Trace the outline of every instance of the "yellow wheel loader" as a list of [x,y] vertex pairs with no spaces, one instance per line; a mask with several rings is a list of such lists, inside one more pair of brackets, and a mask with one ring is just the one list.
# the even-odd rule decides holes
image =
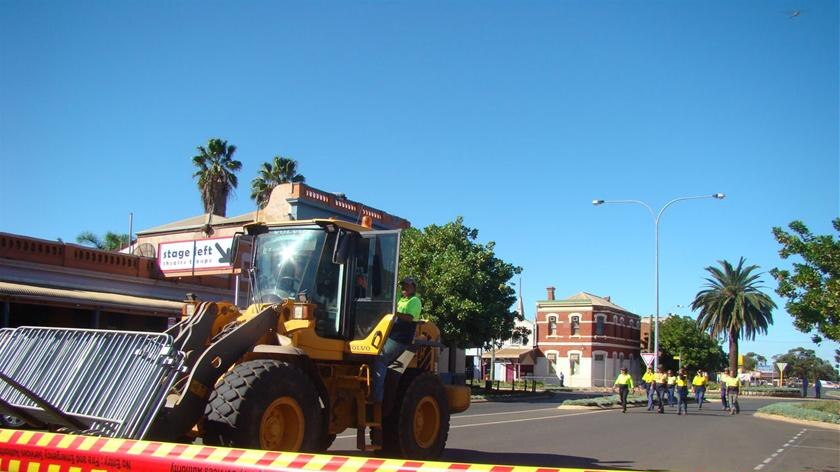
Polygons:
[[469,388],[444,384],[436,374],[440,332],[432,322],[416,322],[414,341],[389,367],[384,380],[384,402],[372,403],[373,366],[381,354],[395,321],[400,231],[374,231],[370,228],[331,219],[248,225],[235,239],[233,251],[245,264],[253,303],[242,312],[230,303],[205,302],[188,305],[188,315],[165,333],[152,333],[31,327],[0,330],[0,414],[15,416],[34,427],[103,436],[190,442],[200,436],[204,444],[286,451],[324,451],[342,430],[356,428],[358,448],[392,456],[422,459],[437,458],[446,444],[450,415],[469,408]]

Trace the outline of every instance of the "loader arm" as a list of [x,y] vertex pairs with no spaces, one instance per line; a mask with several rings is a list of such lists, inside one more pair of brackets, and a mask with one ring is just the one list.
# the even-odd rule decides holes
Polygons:
[[192,369],[182,380],[185,384],[180,393],[171,394],[167,400],[166,404],[152,424],[147,435],[148,439],[171,441],[181,438],[199,421],[203,414],[207,400],[218,379],[236,362],[254,347],[260,338],[276,329],[278,315],[277,310],[270,306],[251,317],[240,317],[240,323],[233,329],[222,334],[197,357]]

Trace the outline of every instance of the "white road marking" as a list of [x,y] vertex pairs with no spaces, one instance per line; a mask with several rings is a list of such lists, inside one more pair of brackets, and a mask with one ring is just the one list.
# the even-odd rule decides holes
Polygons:
[[464,428],[469,427],[484,426],[500,424],[516,423],[521,422],[541,420],[577,416],[601,413],[613,411],[614,410],[599,410],[595,411],[588,411],[584,412],[560,415],[556,415],[534,418],[529,418],[509,420],[462,425],[451,426],[450,429]]
[[537,409],[521,410],[505,412],[487,413],[483,414],[463,415],[455,415],[451,417],[453,419],[468,418],[484,416],[505,415],[508,414],[518,414],[525,413],[551,410],[552,412],[557,410],[556,406],[551,408],[543,408]]
[[[503,424],[552,419],[585,415],[609,412],[614,410],[597,410],[595,411],[588,411],[576,413],[555,415],[533,418],[524,418],[509,420],[460,425],[450,426],[450,430],[461,428],[483,426]],[[356,433],[351,435],[337,436],[337,439],[356,438]],[[556,411],[556,407],[551,409]],[[533,410],[525,410],[528,411],[535,411]],[[480,416],[478,415],[470,415],[473,416]]]
[[[808,429],[804,429],[798,433],[790,440],[774,453],[767,458],[760,464],[755,467],[754,470],[760,470],[767,464],[768,464],[781,453],[784,452],[784,448],[788,447],[802,435]],[[824,449],[837,450],[839,449],[827,448],[814,448],[817,449]],[[804,446],[792,446],[793,447],[806,447]]]
[[794,446],[791,447],[800,448],[818,449],[823,450],[840,451],[840,449],[836,448],[823,447],[809,446],[798,445]]

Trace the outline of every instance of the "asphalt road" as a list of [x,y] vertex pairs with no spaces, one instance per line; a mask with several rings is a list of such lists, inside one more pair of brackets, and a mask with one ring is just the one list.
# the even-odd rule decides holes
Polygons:
[[[745,471],[778,472],[813,471],[840,472],[840,431],[804,426],[754,417],[756,408],[781,399],[742,399],[741,415],[732,416],[720,410],[720,403],[707,403],[699,412],[694,404],[687,416],[677,416],[676,410],[666,409],[665,415],[648,412],[643,408],[631,408],[626,415],[617,410],[561,410],[557,408],[563,397],[547,400],[476,403],[466,412],[452,417],[449,441],[441,461],[597,469],[617,469],[685,472],[694,471]],[[359,455],[355,448],[355,430],[349,430],[338,437],[331,450],[340,454]]]

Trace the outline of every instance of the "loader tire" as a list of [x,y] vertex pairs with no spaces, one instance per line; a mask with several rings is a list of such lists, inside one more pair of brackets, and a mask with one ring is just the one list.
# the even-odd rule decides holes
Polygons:
[[383,419],[382,455],[410,459],[433,460],[439,458],[445,446],[448,437],[450,417],[444,386],[436,375],[425,372],[416,376],[401,388],[398,402],[388,416]]
[[322,412],[319,404],[317,391],[306,374],[292,364],[275,360],[261,359],[242,363],[223,376],[210,396],[205,412],[204,441],[207,445],[282,451],[297,451],[314,452],[319,450],[325,442],[322,420]]

